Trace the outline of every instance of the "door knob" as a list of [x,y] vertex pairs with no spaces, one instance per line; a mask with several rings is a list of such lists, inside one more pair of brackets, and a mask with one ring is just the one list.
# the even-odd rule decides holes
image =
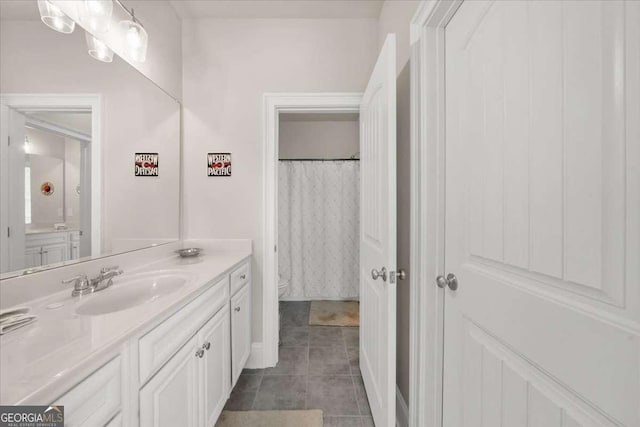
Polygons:
[[384,281],[388,280],[387,279],[387,271],[385,267],[382,267],[379,272],[377,269],[373,269],[371,270],[371,274],[373,279],[376,280],[380,277]]
[[456,291],[458,288],[458,284],[457,277],[452,273],[450,273],[445,277],[441,275],[437,276],[436,281],[437,286],[440,288],[444,288],[448,286],[452,291]]

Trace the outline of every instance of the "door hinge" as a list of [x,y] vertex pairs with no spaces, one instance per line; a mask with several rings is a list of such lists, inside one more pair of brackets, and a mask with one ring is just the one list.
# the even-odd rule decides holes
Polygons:
[[7,145],[10,146],[11,144],[11,137],[9,134],[7,137]]
[[10,238],[11,237],[10,228],[11,227],[7,227],[7,238]]
[[274,245],[274,252],[277,252],[277,245]]

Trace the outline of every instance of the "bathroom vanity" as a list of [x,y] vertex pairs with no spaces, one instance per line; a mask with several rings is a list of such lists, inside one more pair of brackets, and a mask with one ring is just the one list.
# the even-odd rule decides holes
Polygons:
[[25,404],[64,405],[66,426],[157,426],[213,426],[249,357],[251,348],[251,253],[249,249],[230,252],[213,251],[192,259],[183,259],[174,255],[129,271],[113,279],[113,286],[86,296],[71,297],[71,288],[25,304],[39,317],[36,323],[2,336],[0,344],[0,403],[4,405]]

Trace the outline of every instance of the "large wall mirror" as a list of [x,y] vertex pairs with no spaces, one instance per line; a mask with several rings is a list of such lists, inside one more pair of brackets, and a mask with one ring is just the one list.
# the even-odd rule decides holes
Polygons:
[[78,24],[72,33],[66,34],[52,30],[41,22],[37,1],[3,2],[0,11],[0,106],[1,110],[0,211],[0,279],[90,259],[170,242],[179,239],[180,197],[180,106],[177,101],[114,53],[110,63],[104,52],[92,52],[100,61],[87,54],[91,36]]

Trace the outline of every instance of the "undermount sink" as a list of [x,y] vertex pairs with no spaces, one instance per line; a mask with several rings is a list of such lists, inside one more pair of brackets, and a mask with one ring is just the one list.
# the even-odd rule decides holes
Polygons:
[[85,301],[81,301],[75,310],[77,314],[91,316],[102,315],[127,309],[154,301],[162,297],[170,294],[182,288],[190,279],[190,275],[184,272],[162,271],[142,273],[119,279],[114,279],[114,285],[104,290],[96,292],[87,297]]

